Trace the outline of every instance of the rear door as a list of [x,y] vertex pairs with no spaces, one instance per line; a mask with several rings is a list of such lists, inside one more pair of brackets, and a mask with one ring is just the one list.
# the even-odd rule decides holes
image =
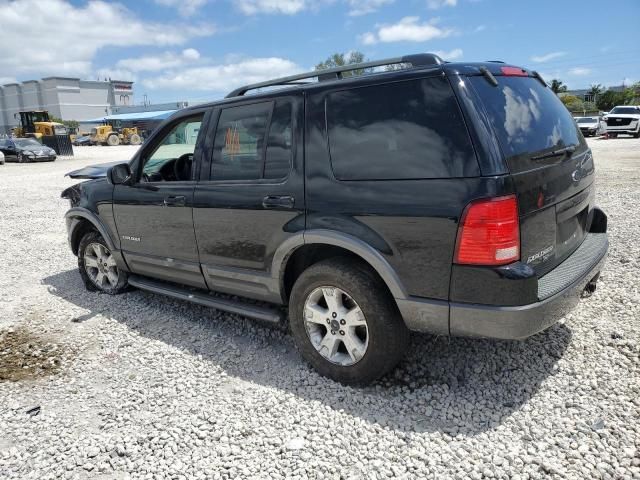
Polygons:
[[521,227],[521,260],[534,268],[539,275],[543,275],[560,263],[580,245],[585,236],[591,221],[594,202],[594,166],[592,154],[570,113],[554,93],[535,77],[496,75],[498,85],[494,86],[483,76],[470,77],[470,83],[480,98],[492,125],[513,179],[518,199]]
[[15,161],[17,158],[17,154],[16,147],[10,139],[0,139],[0,150],[4,155],[6,161]]
[[303,112],[302,95],[281,97],[271,100],[249,100],[222,107],[215,113],[217,124],[213,121],[208,137],[212,142],[209,162],[204,164],[195,193],[193,216],[202,270],[210,289],[271,301],[280,301],[270,270],[271,261],[275,251],[288,236],[304,229],[304,190],[301,136],[298,132]]

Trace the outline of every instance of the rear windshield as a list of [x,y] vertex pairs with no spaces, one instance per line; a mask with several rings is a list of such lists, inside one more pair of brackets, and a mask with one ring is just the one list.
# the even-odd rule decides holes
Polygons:
[[584,145],[584,140],[571,114],[551,89],[541,84],[535,77],[515,77],[497,76],[498,86],[494,87],[483,76],[470,77],[470,81],[482,99],[511,171],[522,171],[540,165],[540,161],[533,165],[531,157],[546,153],[562,147]]

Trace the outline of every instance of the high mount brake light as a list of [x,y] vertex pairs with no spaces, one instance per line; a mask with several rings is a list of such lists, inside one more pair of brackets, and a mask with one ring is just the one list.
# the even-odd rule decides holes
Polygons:
[[516,67],[503,66],[501,69],[502,74],[506,76],[518,76],[527,77],[528,73],[524,70],[520,68]]
[[478,200],[471,203],[467,206],[462,216],[458,230],[454,262],[458,264],[494,266],[508,264],[520,259],[520,237],[517,200],[514,194],[509,196]]

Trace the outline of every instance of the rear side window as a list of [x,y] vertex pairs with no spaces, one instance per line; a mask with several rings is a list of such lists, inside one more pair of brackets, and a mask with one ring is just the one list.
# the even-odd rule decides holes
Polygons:
[[262,177],[262,171],[263,147],[266,134],[267,124],[272,106],[272,102],[233,107],[222,110],[219,121],[214,145],[213,164],[213,180],[233,180],[258,179]]
[[216,180],[238,180],[279,179],[287,176],[291,167],[292,125],[291,102],[283,100],[276,102],[269,102],[225,108],[221,112],[215,137],[211,179]]
[[584,145],[584,141],[571,114],[554,93],[535,78],[529,77],[517,77],[497,76],[498,86],[492,86],[483,76],[470,77],[470,81],[482,99],[499,142],[512,172],[522,171],[540,166],[540,163],[530,158],[561,147]]
[[440,77],[434,77],[339,91],[329,94],[327,100],[327,124],[332,167],[337,179],[347,180],[415,179],[461,177],[479,175],[476,158],[459,108],[447,79]]

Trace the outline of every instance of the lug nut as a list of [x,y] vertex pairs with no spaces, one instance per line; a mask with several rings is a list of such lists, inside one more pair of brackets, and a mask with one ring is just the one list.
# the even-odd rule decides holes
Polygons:
[[327,325],[328,324],[330,324],[330,320],[328,317],[326,320]]
[[331,330],[331,334],[334,335],[336,334],[336,331],[335,330]]
[[345,335],[345,334],[344,330],[341,330],[339,331],[340,335]]
[[336,318],[337,317],[337,313],[335,312],[332,313],[332,318]]
[[341,319],[340,322],[341,325],[345,325],[346,323],[347,322],[343,319]]

